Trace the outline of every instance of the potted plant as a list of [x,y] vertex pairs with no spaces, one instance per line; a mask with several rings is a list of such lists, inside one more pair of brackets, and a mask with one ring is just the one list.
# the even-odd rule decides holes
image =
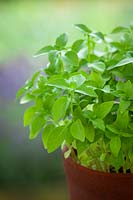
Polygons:
[[55,44],[44,47],[37,52],[36,56],[48,54],[48,65],[36,72],[31,79],[26,82],[24,86],[17,92],[17,97],[23,96],[20,101],[20,103],[34,102],[28,109],[24,112],[24,126],[29,126],[30,130],[30,139],[35,139],[41,130],[42,132],[42,139],[45,149],[50,153],[54,151],[61,146],[63,147],[64,164],[70,192],[71,200],[82,200],[125,199],[132,199],[133,197],[133,101],[133,26],[125,27],[121,26],[117,27],[109,34],[104,34],[100,32],[93,31],[83,24],[78,24],[74,26],[83,33],[80,39],[77,40],[71,45],[66,46],[69,37],[64,33],[57,38]]

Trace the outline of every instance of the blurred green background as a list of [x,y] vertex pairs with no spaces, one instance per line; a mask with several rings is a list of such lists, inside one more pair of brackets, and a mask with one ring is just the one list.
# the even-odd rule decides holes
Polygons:
[[23,129],[23,114],[26,107],[20,105],[15,99],[15,95],[17,91],[24,83],[27,78],[29,78],[32,72],[38,69],[39,66],[44,66],[46,63],[46,57],[33,58],[34,53],[41,47],[45,45],[52,44],[58,35],[64,32],[68,33],[70,38],[69,42],[79,36],[79,33],[73,28],[73,24],[78,23],[83,23],[92,28],[106,33],[111,31],[112,28],[117,25],[128,25],[129,23],[133,23],[133,1],[127,0],[64,0],[25,0],[21,1],[13,0],[0,1],[0,128],[1,126],[0,135],[0,200],[19,200],[23,199],[40,200],[68,200],[68,196],[60,150],[50,155],[49,155],[44,151],[40,135],[36,141],[28,141],[28,129]]

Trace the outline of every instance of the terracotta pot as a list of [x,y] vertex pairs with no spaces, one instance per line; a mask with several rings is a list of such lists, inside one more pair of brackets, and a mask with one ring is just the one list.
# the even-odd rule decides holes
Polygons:
[[70,200],[129,200],[133,199],[133,174],[122,174],[108,173],[96,171],[89,169],[78,164],[70,157],[66,159],[64,159],[64,166],[68,184],[68,188],[70,193]]

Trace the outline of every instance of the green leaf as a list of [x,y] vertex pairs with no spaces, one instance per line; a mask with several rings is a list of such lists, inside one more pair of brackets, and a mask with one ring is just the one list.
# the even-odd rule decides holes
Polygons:
[[84,44],[84,40],[80,39],[82,40],[77,40],[73,43],[72,48],[72,50],[76,52],[77,53],[83,48]]
[[86,34],[88,34],[92,32],[88,27],[83,24],[75,24],[75,27],[82,32]]
[[120,135],[118,134],[120,134],[120,130],[118,129],[117,128],[114,124],[108,124],[110,125],[106,125],[106,128],[113,133]]
[[48,81],[48,85],[50,86],[54,86],[61,89],[71,89],[69,86],[69,85],[65,79],[63,78],[59,78],[53,77],[55,78],[50,78]]
[[128,27],[120,26],[117,27],[112,30],[112,34],[120,33],[124,32],[128,32],[129,31]]
[[123,113],[128,109],[130,105],[130,101],[122,100],[121,99],[119,106],[120,112]]
[[24,116],[24,125],[25,127],[29,125],[32,121],[33,119],[36,115],[36,108],[37,107],[34,106],[30,107],[25,111]]
[[16,95],[16,98],[18,98],[23,95],[26,91],[25,86],[23,87],[21,87],[18,91]]
[[20,99],[20,104],[24,104],[29,102],[33,100],[34,98],[34,96],[30,94],[27,93],[27,94]]
[[78,58],[77,54],[73,51],[68,51],[65,55],[66,62],[71,65],[73,66],[77,66],[78,64]]
[[75,83],[76,87],[76,88],[81,86],[86,80],[85,76],[84,76],[81,74],[75,74],[77,75],[73,75],[69,78],[68,82],[69,80],[69,83]]
[[106,125],[106,128],[113,133],[117,134],[118,135],[124,137],[128,137],[126,138],[130,137],[133,137],[133,134],[125,132],[123,132],[119,129],[113,124],[109,124],[111,125]]
[[35,82],[35,81],[39,75],[40,73],[40,71],[38,71],[34,73],[31,79],[32,80],[28,80],[26,81],[24,86],[18,90],[17,95],[16,93],[16,98],[18,98],[24,94],[25,92],[29,91],[29,89],[33,87]]
[[127,58],[125,58],[116,64],[116,65],[108,67],[107,70],[111,70],[119,67],[127,65],[131,63],[133,63],[133,58],[131,57]]
[[133,85],[129,79],[125,84],[124,82],[124,86],[123,91],[125,92],[126,96],[127,97],[131,100],[133,100]]
[[88,142],[93,142],[94,140],[95,134],[95,130],[92,124],[90,122],[85,128],[85,134],[86,138],[90,141]]
[[132,166],[133,164],[133,146],[132,144],[129,148],[128,155]]
[[97,95],[95,91],[94,92],[94,88],[91,87],[86,84],[81,85],[80,87],[75,90],[77,93],[78,93],[92,97],[97,97]]
[[56,46],[60,48],[61,49],[65,47],[68,41],[68,35],[65,33],[61,34],[56,40]]
[[105,131],[105,125],[103,120],[102,119],[98,119],[98,118],[94,120],[92,120],[92,122],[94,127],[99,129],[103,131]]
[[106,86],[102,89],[100,90],[103,91],[104,93],[108,93],[106,94],[110,93],[110,85],[104,85]]
[[71,148],[67,150],[64,154],[64,158],[67,159],[71,154]]
[[89,77],[90,81],[95,83],[95,87],[99,88],[103,88],[103,87],[107,80],[102,77],[101,73],[100,73],[96,71],[92,71]]
[[71,133],[74,138],[79,140],[83,142],[85,139],[85,132],[84,128],[80,119],[77,119],[77,120],[73,122],[70,128]]
[[48,124],[47,127],[46,125],[42,134],[42,138],[43,144],[45,149],[47,149],[47,144],[49,136],[55,127],[53,124]]
[[54,47],[53,47],[49,45],[50,46],[46,46],[40,49],[34,56],[35,57],[47,54],[51,51],[54,50]]
[[124,130],[128,127],[129,119],[129,114],[127,109],[124,113],[122,113],[118,112],[117,114],[117,118],[115,122],[115,125],[120,129],[124,129]]
[[119,136],[115,136],[111,138],[110,143],[110,147],[111,151],[115,157],[117,157],[121,147],[121,140]]
[[89,143],[86,139],[84,142],[82,142],[78,140],[76,140],[76,145],[78,156],[79,157],[80,157],[82,153],[86,151],[89,147]]
[[52,115],[55,122],[56,120],[56,122],[62,118],[64,118],[64,116],[65,116],[68,105],[68,98],[65,96],[63,96],[61,97],[55,101],[53,106],[52,109]]
[[56,150],[63,142],[65,138],[65,134],[66,128],[65,126],[59,126],[61,127],[56,127],[56,128],[52,130],[47,140],[47,147],[48,153],[50,153]]
[[104,71],[106,67],[104,63],[102,62],[98,62],[94,63],[90,63],[87,65],[88,67],[100,72],[104,72]]
[[106,117],[111,110],[114,104],[114,101],[107,101],[109,102],[105,102],[100,104],[95,104],[94,108],[94,112],[97,117],[98,118],[102,119]]
[[38,134],[43,127],[45,123],[45,121],[43,117],[39,116],[38,116],[34,118],[30,125],[30,134],[29,138],[32,139],[36,138]]
[[90,35],[99,39],[104,40],[104,36],[103,33],[99,32],[92,32]]
[[66,144],[70,145],[70,143],[71,145],[74,139],[71,134],[70,130],[70,126],[71,124],[67,127],[66,131],[65,140]]
[[49,52],[48,56],[50,64],[53,65],[54,68],[55,66],[58,61],[58,53],[55,49],[55,51]]
[[132,131],[133,129],[133,123],[131,121],[128,125],[128,126]]
[[133,137],[133,133],[121,132],[120,130],[120,134],[119,132],[120,136],[124,137],[129,138]]
[[100,161],[104,162],[106,155],[106,153],[102,153],[100,156]]

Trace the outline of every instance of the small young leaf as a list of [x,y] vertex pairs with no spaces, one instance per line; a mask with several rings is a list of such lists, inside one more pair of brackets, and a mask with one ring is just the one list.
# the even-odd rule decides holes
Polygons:
[[61,49],[65,47],[67,43],[68,39],[68,35],[65,33],[61,34],[56,40],[56,46],[60,48]]
[[88,34],[92,32],[88,27],[83,24],[75,24],[75,27],[82,32],[86,34]]
[[43,127],[45,123],[45,121],[43,117],[39,116],[35,117],[37,118],[34,118],[30,125],[30,134],[29,138],[32,139],[36,138],[39,132]]
[[119,136],[114,136],[113,138],[112,136],[110,143],[110,147],[111,151],[115,157],[117,157],[121,147],[121,140]]
[[104,162],[106,155],[106,153],[102,153],[100,157],[100,161]]
[[77,119],[77,120],[73,122],[70,128],[71,133],[74,138],[79,140],[83,142],[85,139],[85,132],[84,128],[80,119]]
[[70,156],[71,152],[71,148],[67,150],[64,154],[65,159],[66,159]]
[[52,115],[55,122],[56,120],[56,122],[62,118],[64,118],[66,111],[66,110],[68,106],[68,98],[65,96],[63,96],[61,97],[55,101],[55,102],[52,108]]

